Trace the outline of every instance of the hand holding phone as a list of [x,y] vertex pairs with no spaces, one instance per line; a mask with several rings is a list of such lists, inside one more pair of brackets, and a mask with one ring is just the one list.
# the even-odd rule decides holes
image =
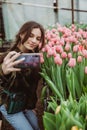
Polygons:
[[18,64],[24,60],[21,60],[15,61],[15,59],[18,59],[16,58],[20,56],[20,52],[12,51],[10,51],[5,57],[2,64],[2,70],[4,75],[6,75],[12,72],[21,71],[21,70],[22,69],[13,67],[17,64]]

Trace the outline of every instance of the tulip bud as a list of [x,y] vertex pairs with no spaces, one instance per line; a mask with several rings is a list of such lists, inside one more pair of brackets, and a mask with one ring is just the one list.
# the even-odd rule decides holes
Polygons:
[[60,111],[61,106],[58,106],[56,109],[55,114],[58,114]]
[[74,126],[70,129],[73,130],[79,130],[77,126]]
[[87,114],[85,118],[87,121]]

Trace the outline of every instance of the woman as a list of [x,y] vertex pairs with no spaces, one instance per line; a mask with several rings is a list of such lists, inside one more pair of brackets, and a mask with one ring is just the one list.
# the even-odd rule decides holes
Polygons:
[[[5,119],[13,126],[15,130],[39,130],[38,121],[37,121],[35,105],[36,105],[37,99],[36,92],[38,83],[40,79],[40,77],[39,73],[40,69],[38,67],[34,68],[24,68],[16,67],[19,63],[23,62],[24,59],[15,60],[22,54],[20,53],[36,53],[40,52],[40,51],[44,45],[44,30],[42,26],[38,23],[34,21],[28,21],[30,22],[26,22],[20,29],[17,35],[16,36],[16,41],[12,48],[11,47],[10,51],[5,53],[0,60],[1,60],[2,64],[1,63],[0,75],[1,87],[3,91],[1,98],[2,103],[0,107],[0,110]],[[15,104],[11,107],[11,99],[14,98],[15,100],[13,101],[17,101],[21,98],[22,102],[16,102],[16,106]],[[12,108],[13,106],[13,109],[10,108]]]

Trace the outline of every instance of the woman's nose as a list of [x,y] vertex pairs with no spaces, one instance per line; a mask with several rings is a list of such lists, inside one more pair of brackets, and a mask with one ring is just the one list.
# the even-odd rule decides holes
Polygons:
[[37,41],[36,38],[33,38],[32,41],[34,43],[38,42]]

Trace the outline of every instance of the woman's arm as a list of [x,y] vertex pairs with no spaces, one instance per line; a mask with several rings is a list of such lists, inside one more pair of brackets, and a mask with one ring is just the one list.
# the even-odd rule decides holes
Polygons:
[[12,72],[20,71],[20,68],[15,68],[14,66],[20,63],[21,62],[22,62],[21,58],[20,60],[15,60],[20,56],[20,52],[18,53],[15,51],[11,51],[11,53],[10,51],[4,59],[2,65],[2,70],[4,75],[7,75],[11,73]]
[[20,53],[14,52],[16,51],[12,51],[10,52],[4,57],[2,62],[0,66],[0,85],[2,86],[6,86],[11,79],[13,79],[14,73],[14,72],[22,70],[19,68],[15,68],[14,66],[19,63],[23,61],[21,60],[16,60],[18,61],[15,60],[19,55],[20,57]]

